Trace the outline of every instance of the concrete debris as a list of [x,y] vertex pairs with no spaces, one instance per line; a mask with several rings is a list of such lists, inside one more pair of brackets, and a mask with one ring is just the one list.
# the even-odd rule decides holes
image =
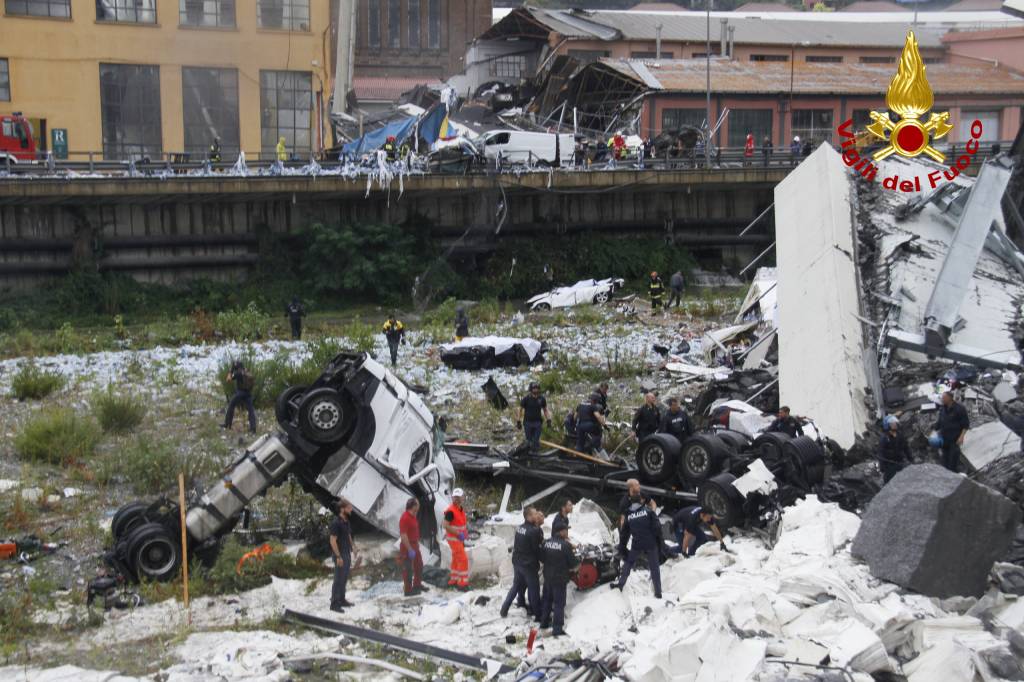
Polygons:
[[1024,567],[1019,566],[1007,563],[996,563],[992,570],[993,581],[1001,592],[1020,596],[1024,596]]
[[733,487],[745,497],[752,492],[756,492],[767,495],[778,487],[775,481],[774,475],[770,472],[761,459],[758,459],[748,465],[748,472],[733,482]]
[[992,421],[970,429],[970,437],[965,439],[962,449],[964,457],[975,472],[1006,455],[1020,452],[1020,437],[999,421]]
[[1004,552],[1014,534],[1021,515],[1020,510],[1006,498],[991,489],[935,465],[925,464],[908,467],[894,477],[870,503],[852,547],[853,555],[866,561],[873,575],[927,595],[943,598],[957,595],[980,596],[985,588],[992,565]]

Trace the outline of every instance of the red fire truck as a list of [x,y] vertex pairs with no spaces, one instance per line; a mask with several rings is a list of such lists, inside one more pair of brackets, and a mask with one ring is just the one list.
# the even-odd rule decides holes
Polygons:
[[19,111],[12,114],[0,114],[0,168],[9,161],[14,163],[36,160],[36,145],[31,124]]

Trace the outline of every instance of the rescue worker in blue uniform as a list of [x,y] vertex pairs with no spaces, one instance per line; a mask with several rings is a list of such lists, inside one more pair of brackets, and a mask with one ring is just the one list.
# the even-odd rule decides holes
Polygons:
[[[622,590],[638,557],[642,554],[646,556],[655,595],[659,600],[662,596],[659,557],[659,531],[657,518],[653,510],[638,496],[634,496],[620,534],[619,554],[626,554],[618,583],[613,583],[612,588]],[[632,541],[627,554],[626,546],[631,537]]]
[[662,417],[658,430],[659,432],[675,436],[681,442],[685,440],[692,435],[694,431],[692,423],[688,415],[682,408],[677,398],[672,397],[668,399],[669,408]]
[[[500,610],[500,615],[506,618],[514,598],[518,600],[518,605],[526,607],[529,615],[539,621],[541,614],[541,604],[539,575],[541,546],[544,541],[544,534],[541,526],[545,517],[533,507],[529,506],[523,511],[524,521],[516,530],[512,555],[514,574],[513,583]],[[524,601],[524,590],[528,601]]]
[[557,637],[565,634],[563,629],[565,605],[570,574],[578,567],[579,562],[568,539],[568,525],[556,519],[553,523],[552,536],[543,543],[541,556],[544,566],[544,581],[543,602],[540,628],[553,627],[553,636]]
[[676,532],[682,555],[686,557],[694,556],[698,548],[709,540],[706,530],[710,530],[714,537],[719,541],[721,550],[725,552],[726,548],[721,531],[712,512],[699,506],[690,506],[682,509],[673,516],[673,526]]
[[911,459],[909,447],[905,437],[899,431],[899,419],[893,415],[887,415],[883,421],[885,430],[880,439],[878,457],[880,468],[883,475],[883,484],[888,483]]
[[590,400],[579,405],[576,410],[576,447],[577,451],[589,454],[601,449],[602,430],[607,422],[600,408],[601,396],[597,393],[590,395]]

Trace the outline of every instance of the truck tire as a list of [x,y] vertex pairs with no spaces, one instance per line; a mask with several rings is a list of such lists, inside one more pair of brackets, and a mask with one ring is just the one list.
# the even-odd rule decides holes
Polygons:
[[638,447],[636,458],[641,480],[645,483],[652,484],[661,483],[671,478],[676,474],[681,447],[678,439],[668,434],[655,433],[648,436],[641,441]]
[[111,531],[113,539],[115,543],[120,539],[126,536],[145,521],[143,515],[150,506],[145,503],[137,501],[126,504],[118,509],[112,519],[111,526]]
[[727,430],[716,430],[713,435],[718,439],[729,449],[732,454],[740,454],[747,451],[751,446],[751,440],[744,434],[737,431]]
[[825,467],[825,458],[821,447],[814,439],[804,436],[800,436],[786,443],[782,450],[784,471],[789,483],[804,488],[809,492],[810,488],[823,482]]
[[310,441],[321,444],[332,444],[341,439],[349,430],[355,418],[354,410],[338,391],[331,388],[319,388],[308,392],[303,398],[298,411],[298,423],[301,434]]
[[754,450],[756,455],[765,461],[769,468],[773,463],[781,462],[783,447],[792,439],[788,434],[780,432],[766,432],[757,437],[753,443]]
[[128,549],[128,562],[138,581],[147,580],[164,582],[172,579],[178,575],[181,564],[181,551],[180,538],[175,538],[171,531],[162,524],[149,522],[137,527],[127,538],[126,542]]
[[720,527],[724,528],[741,525],[743,520],[743,498],[733,485],[735,478],[731,473],[720,473],[705,480],[699,490],[699,500],[702,507],[711,511],[715,517]]
[[293,386],[288,388],[279,395],[275,402],[275,416],[282,429],[294,421],[297,410],[291,402],[298,397],[308,389],[304,386]]
[[695,486],[717,472],[729,454],[724,443],[711,434],[696,434],[684,441],[681,447],[679,472],[685,481]]

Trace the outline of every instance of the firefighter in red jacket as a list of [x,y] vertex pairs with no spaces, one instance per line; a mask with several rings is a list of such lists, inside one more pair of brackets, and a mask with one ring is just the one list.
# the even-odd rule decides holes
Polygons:
[[463,590],[468,590],[469,576],[469,566],[465,546],[468,531],[467,518],[463,507],[464,491],[460,488],[456,488],[452,494],[453,501],[444,514],[444,527],[446,534],[446,538],[452,553],[450,576],[448,585]]

